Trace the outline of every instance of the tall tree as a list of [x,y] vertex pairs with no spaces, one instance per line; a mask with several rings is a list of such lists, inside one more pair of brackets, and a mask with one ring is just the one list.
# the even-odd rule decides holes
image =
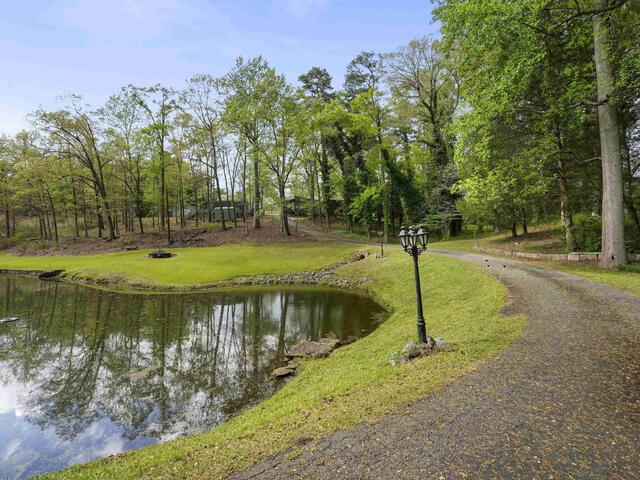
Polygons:
[[302,85],[302,91],[312,115],[313,129],[316,133],[318,137],[319,149],[318,162],[322,185],[322,194],[323,212],[328,229],[330,226],[330,218],[332,213],[331,206],[331,197],[332,193],[331,178],[331,167],[325,129],[328,127],[322,123],[320,115],[325,105],[333,99],[332,88],[332,77],[325,68],[313,67],[307,73],[300,75],[299,80]]
[[258,57],[245,61],[241,56],[236,62],[234,69],[224,78],[224,83],[227,93],[225,108],[225,122],[245,139],[250,146],[253,168],[253,192],[254,228],[260,228],[261,188],[260,177],[261,152],[263,152],[264,126],[261,122],[265,106],[265,97],[268,84],[265,78],[272,70],[262,57]]
[[222,126],[221,121],[224,105],[224,101],[221,97],[222,84],[220,80],[215,79],[209,75],[196,75],[190,79],[183,95],[183,100],[188,106],[190,111],[197,120],[206,136],[208,143],[208,149],[209,155],[208,164],[213,174],[221,219],[222,230],[226,230],[225,215],[220,184],[220,145],[222,134]]
[[173,116],[177,108],[176,93],[174,89],[156,85],[149,87],[136,87],[130,84],[126,89],[147,117],[147,123],[144,130],[154,142],[156,163],[159,171],[159,184],[160,226],[167,229],[168,239],[171,243],[170,211],[169,197],[166,174],[170,162],[169,151],[170,128]]
[[101,202],[107,222],[109,233],[109,241],[116,238],[113,218],[106,183],[105,168],[110,160],[102,155],[101,146],[102,142],[100,129],[96,113],[87,111],[80,105],[81,97],[71,95],[69,99],[69,105],[67,109],[49,112],[40,108],[32,117],[34,125],[49,136],[59,156],[76,160],[86,173],[81,177],[86,181],[92,183]]

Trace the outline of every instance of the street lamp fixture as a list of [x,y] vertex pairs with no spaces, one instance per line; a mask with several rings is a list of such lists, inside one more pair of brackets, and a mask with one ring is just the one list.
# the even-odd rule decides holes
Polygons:
[[421,291],[418,258],[427,248],[428,240],[428,232],[421,226],[417,228],[413,227],[406,228],[403,224],[399,234],[400,243],[403,249],[407,253],[413,258],[417,305],[417,325],[418,335],[420,343],[425,343],[430,345],[434,345],[434,340],[426,334],[425,322],[423,312],[422,296]]

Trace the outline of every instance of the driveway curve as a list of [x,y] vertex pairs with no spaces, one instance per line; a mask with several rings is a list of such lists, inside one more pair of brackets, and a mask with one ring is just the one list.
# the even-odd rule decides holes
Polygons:
[[[285,454],[261,461],[248,470],[230,477],[236,479],[378,479],[541,478],[640,479],[640,299],[611,287],[600,285],[579,277],[515,261],[493,259],[494,264],[508,264],[501,280],[507,285],[512,300],[507,313],[525,313],[529,324],[521,339],[473,372],[373,424],[365,424],[333,434],[321,440],[305,453],[291,461]],[[468,253],[432,252],[482,264],[487,257]]]

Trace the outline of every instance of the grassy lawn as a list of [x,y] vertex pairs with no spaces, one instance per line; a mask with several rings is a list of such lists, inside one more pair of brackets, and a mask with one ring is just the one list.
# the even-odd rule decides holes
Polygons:
[[13,256],[5,253],[0,255],[0,269],[32,269],[43,270],[64,269],[69,278],[103,280],[123,286],[149,285],[160,287],[204,285],[244,276],[267,274],[282,274],[318,270],[345,259],[358,248],[350,244],[308,242],[297,244],[276,244],[270,245],[232,244],[209,248],[188,248],[168,249],[177,255],[170,259],[151,259],[147,257],[148,250],[84,256]]
[[[427,323],[430,333],[452,342],[453,350],[418,359],[410,363],[392,366],[387,361],[415,337],[415,307],[413,277],[410,260],[405,254],[395,251],[383,259],[370,258],[340,268],[338,274],[348,278],[364,279],[371,294],[392,311],[390,317],[373,333],[355,343],[339,349],[330,358],[304,362],[299,374],[272,397],[242,413],[225,424],[207,433],[182,438],[52,474],[48,478],[70,479],[75,478],[111,479],[116,478],[220,478],[261,458],[292,448],[297,452],[302,439],[317,439],[334,431],[360,423],[373,421],[474,368],[479,362],[512,343],[523,331],[525,320],[520,317],[506,317],[499,313],[504,303],[505,291],[493,278],[487,278],[480,267],[453,259],[429,255],[421,256]],[[309,251],[295,253],[311,255],[314,259],[298,260],[309,266],[320,257]],[[292,257],[269,260],[293,262]]]

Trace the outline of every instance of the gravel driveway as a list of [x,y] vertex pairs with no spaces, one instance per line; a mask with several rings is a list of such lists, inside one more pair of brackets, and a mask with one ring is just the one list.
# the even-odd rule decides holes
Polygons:
[[[610,287],[593,283],[579,277],[515,261],[493,260],[494,264],[508,264],[502,281],[508,286],[512,300],[507,313],[525,313],[529,319],[528,328],[520,340],[473,372],[374,424],[367,424],[335,433],[317,443],[312,450],[293,460],[287,460],[285,454],[266,460],[231,478],[381,479],[538,478],[640,479],[640,299]],[[473,254],[438,252],[483,265],[485,257]]]

